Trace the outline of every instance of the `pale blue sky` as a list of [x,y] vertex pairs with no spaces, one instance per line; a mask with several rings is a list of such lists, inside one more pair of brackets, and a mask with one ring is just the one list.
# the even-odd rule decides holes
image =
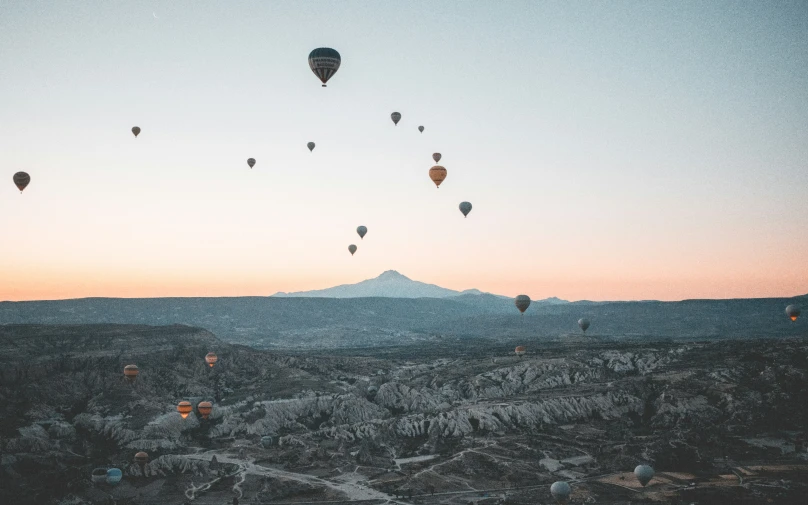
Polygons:
[[[803,219],[808,213],[808,8],[807,2],[573,2],[505,1],[311,2],[1,1],[0,10],[0,158],[0,225],[5,229],[0,254],[0,299],[80,296],[266,294],[355,282],[392,268],[414,278],[451,287],[580,299],[784,296],[808,292],[808,237]],[[342,67],[324,90],[306,65],[310,49],[331,46],[342,54]],[[433,151],[442,151],[449,178],[437,191],[427,177]],[[18,169],[31,173],[31,186],[20,197],[10,180]],[[465,221],[456,206],[463,199],[474,204]],[[353,232],[359,223],[370,229],[363,242]],[[396,128],[388,117],[394,109],[404,116]],[[135,124],[144,130],[137,140],[128,131]],[[355,258],[346,251],[349,243],[360,245]],[[257,158],[255,170],[247,169],[246,158]],[[318,144],[313,154],[304,145],[311,140]]]

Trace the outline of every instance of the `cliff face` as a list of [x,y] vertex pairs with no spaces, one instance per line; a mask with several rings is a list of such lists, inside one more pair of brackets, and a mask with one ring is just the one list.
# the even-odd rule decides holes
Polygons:
[[[463,471],[519,484],[544,471],[547,479],[564,477],[563,472],[603,473],[644,460],[679,468],[703,469],[725,450],[740,458],[751,451],[763,458],[772,430],[799,430],[808,419],[808,344],[804,341],[739,341],[728,347],[720,343],[548,344],[538,353],[519,358],[472,341],[459,353],[441,347],[441,357],[424,348],[362,356],[271,353],[222,343],[207,331],[186,327],[36,327],[0,327],[3,348],[0,399],[6,410],[0,419],[2,492],[23,504],[30,495],[42,502],[71,494],[91,499],[98,490],[90,487],[88,476],[95,466],[116,466],[125,471],[127,486],[115,488],[147,497],[146,486],[159,482],[169,483],[153,496],[218,478],[219,473],[208,461],[214,452],[223,462],[242,456],[294,472],[295,468],[335,469],[358,463],[386,471],[404,461],[438,458],[443,472],[462,472],[437,484],[420,473],[407,484],[425,490],[432,484],[450,490]],[[214,402],[208,420],[195,413],[183,420],[175,410],[179,400]],[[312,492],[325,484],[273,470],[265,478],[292,480]],[[123,365],[136,362],[142,372],[133,385],[122,379]],[[148,451],[147,478],[131,460],[136,451]],[[213,349],[221,358],[213,369],[204,365],[204,355]],[[752,449],[740,437],[766,439]],[[325,486],[327,493],[345,493],[350,488]],[[234,463],[228,463],[234,472],[248,471]],[[264,436],[272,436],[271,446],[261,445]],[[583,450],[590,459],[578,464]],[[37,467],[36,479],[25,469]]]

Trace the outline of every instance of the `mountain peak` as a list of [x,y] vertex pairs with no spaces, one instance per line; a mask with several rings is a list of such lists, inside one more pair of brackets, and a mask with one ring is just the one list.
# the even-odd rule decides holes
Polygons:
[[383,280],[412,280],[407,277],[401,274],[395,270],[387,270],[378,276],[376,279]]

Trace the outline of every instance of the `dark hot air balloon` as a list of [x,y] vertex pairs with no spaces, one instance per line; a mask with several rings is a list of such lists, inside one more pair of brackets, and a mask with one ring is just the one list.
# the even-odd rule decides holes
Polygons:
[[527,309],[530,306],[531,302],[530,298],[526,295],[519,295],[514,299],[514,303],[517,309],[523,314]]
[[107,468],[103,467],[99,467],[92,470],[91,475],[91,481],[97,484],[106,482],[107,474]]
[[555,500],[559,503],[567,503],[568,500],[571,493],[571,489],[569,484],[564,481],[557,481],[552,484],[550,490],[551,494]]
[[322,87],[326,87],[327,81],[336,73],[340,66],[341,62],[341,57],[338,51],[331,48],[320,47],[311,51],[308,58],[309,65],[312,71],[322,82]]
[[22,193],[25,188],[29,185],[31,179],[29,175],[25,172],[21,172],[14,173],[13,177],[13,181],[16,186],[20,191]]
[[397,125],[401,118],[401,114],[398,112],[394,112],[391,114],[391,118],[394,123],[394,125]]
[[590,324],[589,320],[586,318],[582,318],[578,320],[578,324],[581,329],[585,333],[588,328]]
[[647,465],[638,465],[634,470],[634,474],[642,486],[645,487],[655,475],[653,468]]
[[357,246],[353,244],[349,245],[348,249],[352,256],[353,256],[357,249]]
[[423,133],[424,129],[424,126],[419,126],[418,128],[419,132]]
[[441,153],[434,153],[433,152],[432,157],[435,163],[438,163],[442,157]]
[[309,142],[308,141],[307,146],[311,153],[315,147],[315,143],[313,142]]
[[363,239],[367,232],[367,228],[364,226],[359,226],[356,231],[360,237],[360,239]]
[[203,401],[198,404],[197,409],[199,413],[203,419],[208,419],[208,418],[212,411],[212,403],[208,401]]
[[137,126],[133,126],[131,130],[135,137],[137,138],[137,137],[141,131],[141,128]]
[[459,204],[459,209],[464,216],[464,217],[468,215],[472,209],[472,204],[469,202],[464,201]]
[[248,166],[251,168],[253,168],[256,163],[256,160],[253,158],[249,158],[247,161]]
[[786,314],[791,320],[792,321],[796,321],[800,315],[801,313],[800,307],[796,305],[788,305],[785,310]]
[[141,471],[141,475],[145,477],[145,466],[149,460],[149,455],[145,452],[141,451],[136,453],[134,457],[134,462],[140,467]]

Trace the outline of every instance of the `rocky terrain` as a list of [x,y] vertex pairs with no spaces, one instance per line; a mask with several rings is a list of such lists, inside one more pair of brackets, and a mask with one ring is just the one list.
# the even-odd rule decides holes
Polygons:
[[[519,358],[510,351],[521,341],[449,338],[417,345],[351,350],[269,352],[223,342],[206,330],[177,325],[160,327],[101,325],[69,326],[0,325],[0,493],[14,504],[137,504],[230,503],[236,497],[240,504],[364,501],[371,503],[550,503],[549,484],[560,479],[572,483],[572,503],[801,503],[808,489],[808,455],[795,441],[808,425],[808,338],[688,341],[658,340],[644,342],[571,338],[564,341],[528,342],[528,354]],[[213,412],[206,421],[196,411],[183,421],[175,408],[180,400],[213,402]],[[125,473],[120,484],[92,483],[89,476],[96,467],[118,467]],[[630,472],[640,462],[654,465],[658,477],[642,489]],[[141,373],[132,385],[123,379],[122,368],[137,363]],[[136,451],[148,451],[150,460],[142,469],[132,461]],[[220,356],[215,368],[208,367],[202,359],[211,350]]]

